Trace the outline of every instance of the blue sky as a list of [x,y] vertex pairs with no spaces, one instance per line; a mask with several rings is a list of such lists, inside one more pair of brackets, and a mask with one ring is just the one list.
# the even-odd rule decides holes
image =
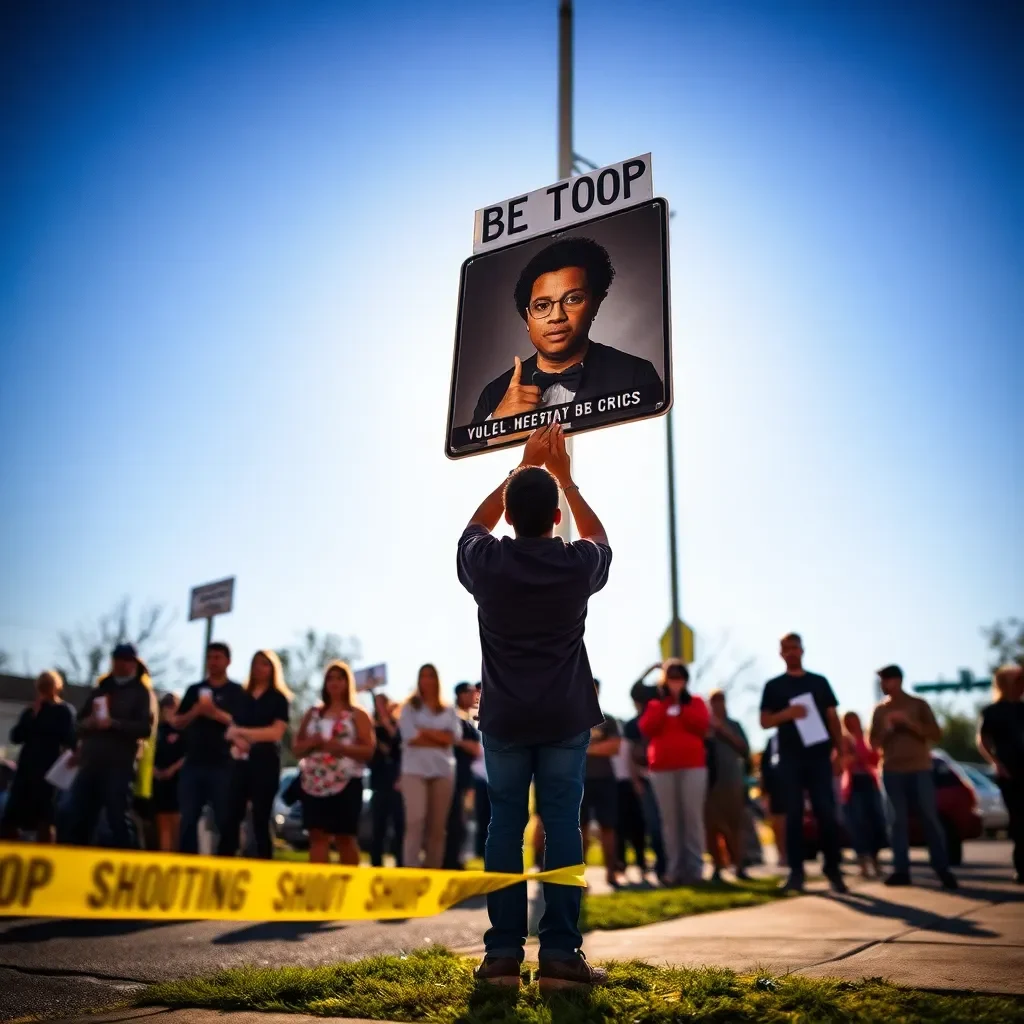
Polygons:
[[[216,625],[245,664],[255,647],[284,645],[308,625],[360,638],[365,662],[388,661],[396,695],[411,686],[418,663],[434,660],[448,683],[480,673],[474,607],[454,577],[454,541],[476,505],[515,462],[507,451],[451,465],[441,456],[460,263],[470,252],[474,208],[555,181],[556,2],[395,4],[376,10],[333,3],[225,5],[5,4],[0,104],[0,646],[33,672],[54,661],[56,630],[92,621],[124,595],[184,609],[190,585],[237,574],[236,611]],[[1012,4],[577,2],[575,149],[599,165],[651,150],[656,191],[673,205],[672,269],[682,610],[709,647],[729,634],[720,672],[753,655],[750,686],[777,672],[776,637],[793,628],[804,633],[810,666],[830,676],[845,707],[868,708],[875,667],[895,659],[917,681],[987,664],[979,626],[1024,610],[1024,411],[1024,247],[1022,17]],[[628,683],[652,659],[669,615],[663,419],[584,436],[576,445],[577,480],[605,521],[616,553],[609,587],[592,602],[588,647],[610,711],[626,713]],[[197,663],[203,627],[180,622],[172,635],[180,654]]]

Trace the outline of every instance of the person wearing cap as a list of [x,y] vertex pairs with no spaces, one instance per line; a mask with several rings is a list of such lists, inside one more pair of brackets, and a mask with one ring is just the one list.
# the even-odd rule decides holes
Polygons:
[[100,679],[85,701],[78,726],[77,774],[70,790],[66,840],[74,845],[89,845],[92,841],[101,813],[105,813],[112,844],[121,849],[135,848],[138,844],[131,808],[137,763],[143,743],[150,738],[157,718],[157,705],[147,668],[131,643],[120,643],[113,649],[111,672]]
[[911,885],[909,850],[909,809],[914,806],[920,819],[929,851],[931,866],[943,887],[951,891],[958,888],[957,879],[950,869],[944,833],[937,809],[932,766],[931,747],[941,737],[941,730],[927,702],[904,691],[902,670],[896,665],[888,665],[879,670],[877,676],[884,698],[874,709],[869,732],[869,745],[881,753],[883,785],[889,816],[893,871],[885,880],[887,886]]
[[10,733],[11,743],[21,745],[17,766],[0,824],[0,838],[17,839],[21,830],[33,831],[37,842],[53,842],[56,805],[56,790],[44,777],[62,753],[75,745],[75,713],[73,707],[59,698],[64,681],[56,671],[50,670],[40,674],[35,683],[36,696],[32,705],[25,709]]
[[473,763],[482,753],[479,731],[472,724],[471,717],[479,699],[478,692],[470,682],[460,682],[454,688],[455,710],[460,722],[461,734],[454,744],[455,770],[453,797],[448,818],[445,853],[442,867],[447,870],[463,870],[463,853],[466,840],[467,794],[474,789]]
[[[533,432],[526,443],[521,465],[482,502],[463,531],[457,550],[457,577],[477,603],[482,662],[480,718],[491,807],[485,850],[485,870],[521,874],[531,783],[535,784],[537,805],[544,829],[546,869],[571,868],[583,864],[580,815],[590,730],[604,722],[583,637],[589,599],[606,585],[612,555],[605,529],[572,480],[570,459],[559,423]],[[539,925],[539,983],[541,990],[587,986],[606,982],[608,973],[589,964],[583,954],[579,922],[582,892],[578,886],[544,882],[545,911]],[[475,977],[485,983],[518,988],[528,928],[527,885],[519,883],[486,896],[491,926],[484,935],[485,955]],[[561,487],[582,539],[570,544],[553,534],[561,519],[558,494]],[[492,534],[503,514],[516,536],[497,538]]]

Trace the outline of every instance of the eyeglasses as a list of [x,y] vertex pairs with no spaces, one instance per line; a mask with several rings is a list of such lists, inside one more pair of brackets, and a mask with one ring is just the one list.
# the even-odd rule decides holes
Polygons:
[[549,319],[556,305],[560,305],[563,311],[567,313],[582,306],[587,301],[587,294],[585,290],[580,289],[569,291],[555,301],[548,298],[538,298],[532,301],[528,307],[530,314],[534,319],[541,320]]

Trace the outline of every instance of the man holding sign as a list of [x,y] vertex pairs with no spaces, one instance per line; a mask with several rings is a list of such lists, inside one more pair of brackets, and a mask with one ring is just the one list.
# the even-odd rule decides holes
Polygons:
[[780,653],[786,665],[786,673],[766,682],[761,703],[760,725],[765,729],[778,729],[780,793],[785,803],[787,851],[790,873],[784,889],[799,892],[804,887],[803,845],[804,791],[808,794],[817,824],[824,861],[824,872],[835,892],[847,892],[840,867],[841,856],[831,758],[841,747],[841,728],[836,710],[837,701],[827,678],[805,671],[802,664],[803,650],[801,636],[791,632],[781,639]]
[[[606,584],[612,553],[603,526],[573,482],[560,423],[531,433],[519,468],[484,500],[468,524],[458,544],[458,577],[477,603],[482,654],[482,688],[479,719],[492,811],[484,853],[487,871],[519,872],[523,871],[523,835],[529,816],[529,790],[535,784],[538,811],[544,826],[546,870],[583,864],[580,814],[590,730],[604,721],[584,642],[584,628],[589,598]],[[539,980],[542,989],[587,986],[604,980],[604,972],[589,965],[582,953],[579,920],[582,893],[579,887],[544,883],[545,912],[539,926]],[[518,884],[487,896],[491,927],[484,936],[486,955],[476,975],[483,982],[518,987],[528,924],[526,884]],[[552,534],[560,520],[559,487],[564,493],[582,539],[569,545]],[[503,513],[516,537],[497,539],[491,534]]]
[[591,340],[589,332],[616,274],[606,248],[589,238],[568,238],[556,242],[537,253],[523,268],[514,291],[514,301],[536,352],[523,362],[517,355],[512,368],[488,384],[481,393],[473,417],[474,422],[519,415],[536,409],[596,398],[610,393],[655,388],[661,398],[663,384],[652,362]]

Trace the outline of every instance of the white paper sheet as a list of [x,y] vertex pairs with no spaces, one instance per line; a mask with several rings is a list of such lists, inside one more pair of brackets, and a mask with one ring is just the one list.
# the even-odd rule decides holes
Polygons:
[[790,705],[801,704],[807,709],[807,714],[804,718],[798,719],[794,722],[805,748],[829,740],[829,735],[812,695],[810,692],[798,695],[790,700]]
[[44,777],[46,781],[64,792],[70,788],[78,771],[77,766],[72,766],[68,764],[72,756],[72,751],[65,751],[54,763],[46,773]]

